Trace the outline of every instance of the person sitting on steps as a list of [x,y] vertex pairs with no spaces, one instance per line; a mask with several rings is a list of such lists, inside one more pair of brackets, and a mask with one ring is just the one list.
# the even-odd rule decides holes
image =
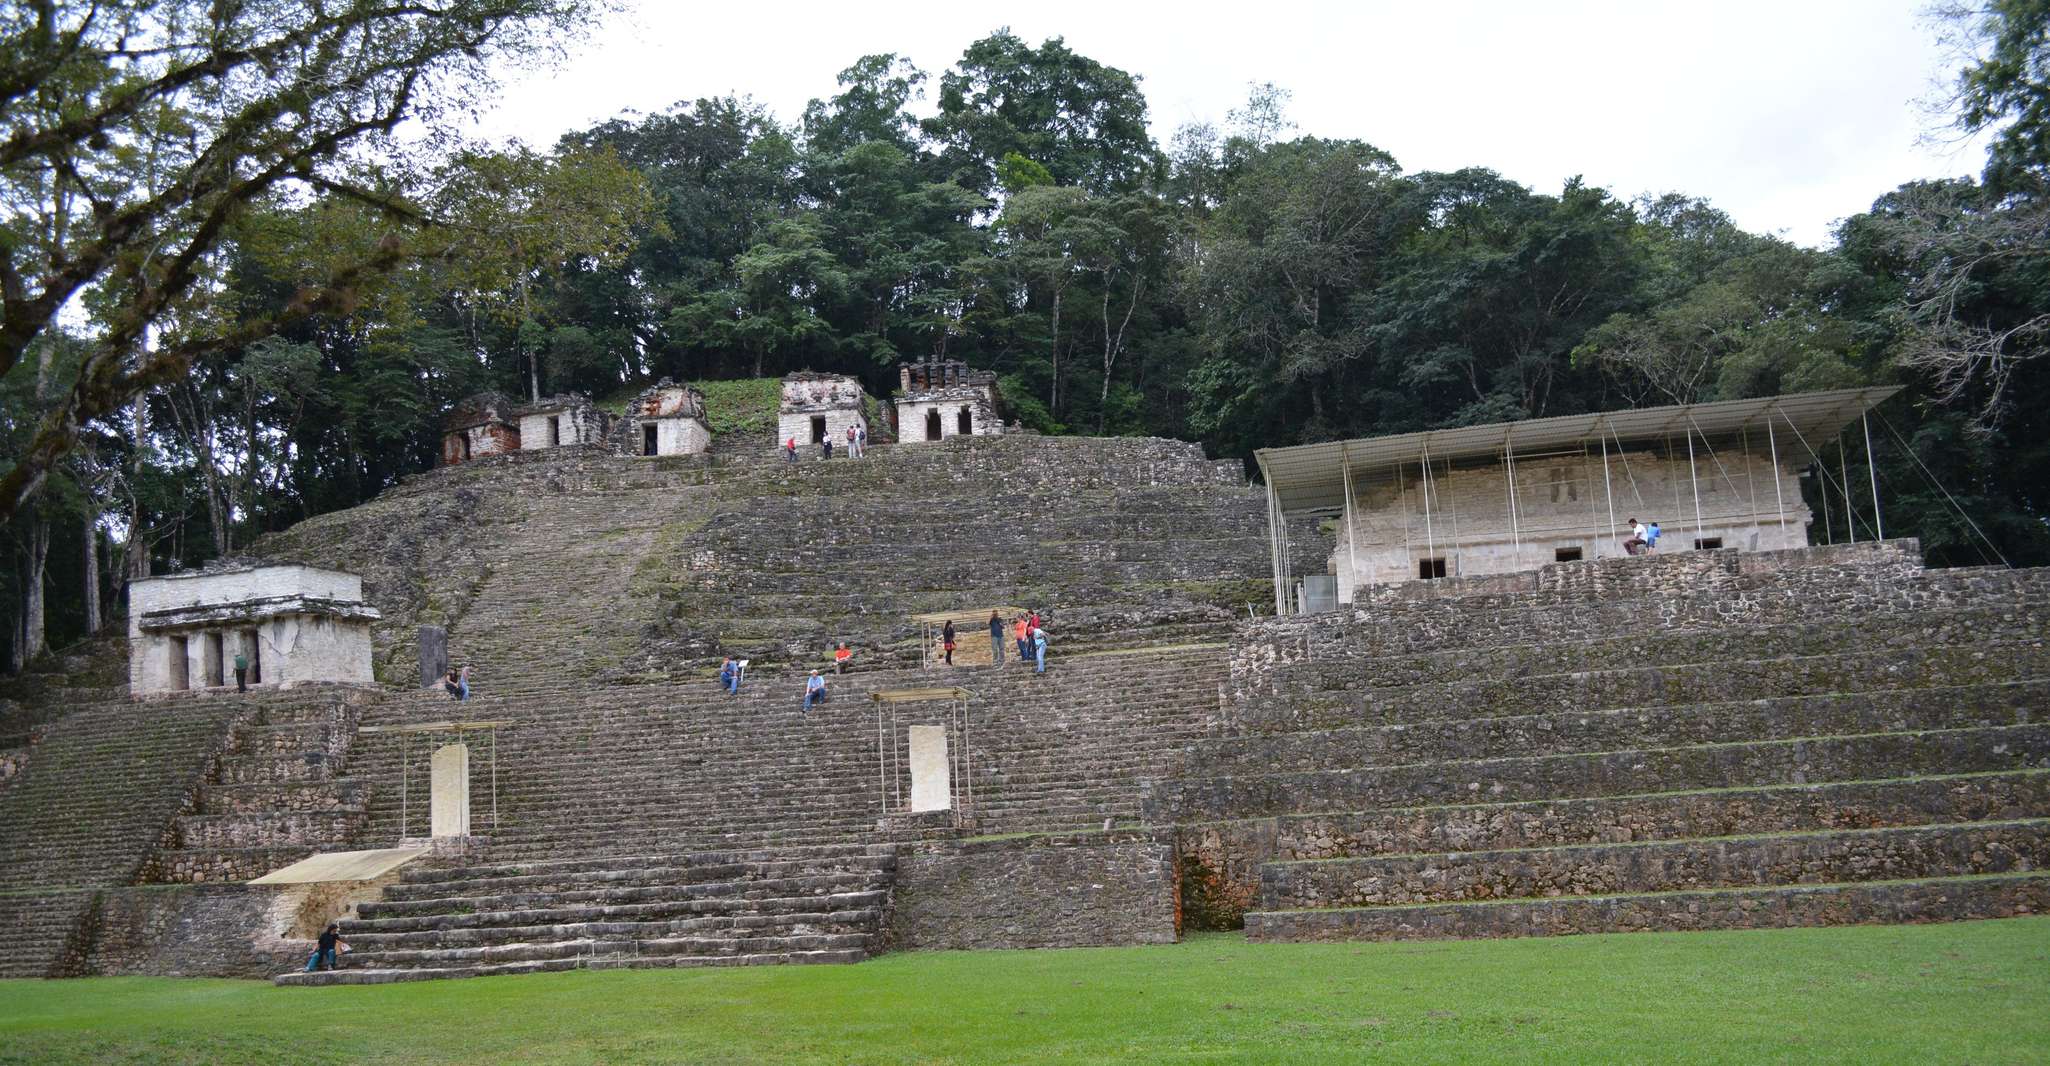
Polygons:
[[841,641],[834,652],[834,664],[836,674],[844,675],[851,664],[853,654],[846,641]]
[[815,704],[822,704],[827,701],[827,684],[825,678],[816,670],[812,670],[807,683],[803,709],[807,714]]
[[451,667],[446,676],[443,687],[449,697],[460,701],[462,697],[458,669]]
[[740,686],[741,674],[740,667],[732,657],[728,656],[724,659],[719,674],[719,680],[722,687],[731,695],[736,695]]
[[1646,528],[1633,517],[1628,520],[1631,530],[1631,535],[1622,542],[1626,553],[1633,556],[1643,554],[1648,542]]
[[315,972],[322,962],[326,962],[326,967],[331,971],[338,967],[338,952],[347,948],[340,938],[338,923],[330,923],[318,937],[316,949],[306,964],[305,972]]

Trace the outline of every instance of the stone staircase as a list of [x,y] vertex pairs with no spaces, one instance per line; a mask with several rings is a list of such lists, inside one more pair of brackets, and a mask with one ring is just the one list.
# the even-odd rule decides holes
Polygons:
[[51,976],[65,973],[72,959],[67,949],[90,909],[94,888],[132,883],[208,771],[238,721],[253,712],[254,704],[231,697],[212,695],[139,704],[122,700],[80,705],[38,727],[41,735],[16,782],[0,794],[0,976]]
[[344,929],[351,950],[344,970],[280,975],[276,983],[292,985],[355,984],[575,969],[719,966],[860,961],[879,948],[895,860],[891,848],[851,846],[612,857],[598,860],[510,863],[440,869],[409,869],[381,902],[364,904]]
[[170,836],[145,867],[141,880],[158,883],[216,883],[246,881],[282,868],[321,851],[346,850],[367,824],[367,793],[361,782],[341,782],[336,775],[351,749],[362,709],[383,699],[382,692],[334,686],[318,686],[261,694],[252,711],[235,724],[225,752],[200,789],[190,812],[177,816]]
[[1176,822],[1185,858],[1185,903],[1215,923],[1242,918],[1252,938],[1277,940],[1431,938],[1952,919],[2034,913],[2050,902],[2050,644],[2050,575],[2032,571],[1920,571],[1900,545],[1730,558],[1728,552],[1562,565],[1539,573],[1530,588],[1406,589],[1347,617],[1254,625],[1235,648],[1231,692],[1217,734],[1192,744],[1147,798],[1148,820]]

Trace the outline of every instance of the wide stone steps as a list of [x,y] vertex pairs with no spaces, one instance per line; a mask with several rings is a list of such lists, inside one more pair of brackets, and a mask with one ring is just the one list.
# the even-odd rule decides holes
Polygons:
[[0,891],[0,978],[36,978],[62,975],[66,971],[65,948],[88,911],[92,896],[90,891],[45,889]]
[[1452,713],[1475,717],[1630,707],[1671,707],[1791,696],[1994,683],[2050,677],[2050,644],[2032,643],[1887,650],[1878,652],[1617,669],[1340,693],[1297,694],[1281,703],[1246,710],[1236,718],[1248,730],[1300,730],[1364,724],[1395,724],[1443,718]]
[[1402,725],[1334,729],[1201,742],[1189,749],[1184,768],[1192,775],[1260,774],[1272,767],[1317,770],[1423,762],[1611,751],[1635,745],[1662,747],[2033,723],[2050,716],[2050,681],[2019,681],[1944,687],[1859,690],[1820,695],[1785,696],[1671,706],[1650,705],[1505,716],[1426,720]]
[[1191,823],[1183,827],[1194,834],[1256,835],[1272,841],[1277,855],[1292,860],[1441,852],[1461,852],[1775,834],[1779,833],[2050,817],[2050,768],[2015,771],[1664,792],[1590,798],[1398,808],[1370,811],[1289,815],[1232,822]]
[[1697,839],[1474,852],[1401,855],[1270,863],[1261,868],[1261,907],[1265,911],[1581,895],[1639,894],[1699,889],[1868,880],[1899,880],[2036,870],[2050,866],[2050,818],[2009,821],[1788,833],[1765,836]]
[[2050,913],[2050,871],[2027,872],[1893,881],[1868,881],[1679,891],[1663,893],[1517,899],[1391,907],[1255,912],[1246,914],[1247,938],[1257,941],[1397,940],[1561,935],[1602,932],[1751,929],[1968,920]]
[[377,969],[355,969],[279,975],[272,980],[280,986],[312,986],[380,984],[404,981],[464,978],[578,970],[712,967],[793,964],[843,964],[863,961],[871,954],[865,949],[778,951],[749,955],[719,955],[715,956],[656,954],[585,955],[572,958],[460,966]]
[[1328,811],[1353,811],[1477,802],[1568,799],[1721,788],[1869,779],[1878,767],[1892,776],[1922,776],[1983,771],[2008,771],[2050,766],[2050,725],[2028,724],[1620,750],[1616,751],[1403,764],[1253,776],[1170,779],[1151,787],[1145,807],[1148,822],[1219,820]]
[[666,965],[859,960],[878,946],[896,863],[893,854],[855,847],[628,856],[602,861],[483,865],[407,871],[381,901],[362,904],[342,932],[354,950],[337,974],[279,976],[280,984],[358,983],[492,972],[522,972],[535,966]]

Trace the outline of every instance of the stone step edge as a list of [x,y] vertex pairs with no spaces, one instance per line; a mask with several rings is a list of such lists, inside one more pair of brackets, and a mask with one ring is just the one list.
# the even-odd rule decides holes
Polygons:
[[[1228,780],[1240,777],[1256,779],[1322,776],[1384,772],[1388,770],[1438,766],[1457,766],[1468,767],[1499,763],[1568,759],[1583,759],[1622,755],[1707,750],[1705,749],[1783,746],[1830,741],[1858,740],[1885,737],[1915,737],[2046,728],[2050,723],[2017,723],[2002,725],[1953,727],[1940,729],[1885,731],[1845,734],[1824,734],[1745,741],[1725,741],[1651,748],[1629,748],[1529,756],[1494,756],[1476,759],[1432,760],[1409,763],[1380,764],[1321,770],[1285,771],[1263,774],[1238,774],[1195,775],[1181,780]],[[1557,797],[1561,799],[1592,797]]]
[[324,987],[334,985],[373,984],[407,981],[517,975],[529,973],[599,968],[729,966],[798,963],[854,963],[868,958],[866,950],[823,950],[731,956],[697,957],[600,956],[592,959],[544,960],[449,968],[399,968],[375,970],[342,970],[312,973],[291,972],[271,978],[275,986]]
[[1255,919],[1285,918],[1292,915],[1325,915],[1349,913],[1371,914],[1439,909],[1495,907],[1536,904],[1555,905],[1584,904],[1626,899],[1663,900],[1697,897],[1704,899],[1791,893],[1822,893],[1910,885],[1951,885],[1968,886],[1993,882],[2050,880],[2050,869],[1887,880],[1779,884],[1696,889],[1680,889],[1654,892],[1494,898],[1483,900],[1438,901],[1370,906],[1283,909],[1246,912],[1249,924]]
[[1332,865],[1442,858],[1462,862],[1509,862],[1520,856],[1554,855],[1566,852],[1688,846],[1845,837],[1872,837],[1893,834],[1922,833],[1948,829],[2038,828],[2050,831],[2050,816],[2013,819],[1987,819],[1957,822],[1923,823],[1896,826],[1852,827],[1704,837],[1683,837],[1590,844],[1568,844],[1539,847],[1462,851],[1390,853],[1310,859],[1270,860],[1260,866],[1307,868]]
[[1864,785],[1882,785],[1953,781],[1963,783],[1983,779],[2050,775],[2050,767],[1877,778],[1851,778],[1795,784],[1790,783],[1704,788],[1580,797],[1569,797],[1459,804],[1438,804],[1397,807],[1346,809],[1163,823],[1178,830],[1268,822],[1302,821],[1359,815],[1392,816],[1462,811],[1532,809],[1565,803],[1626,801],[1689,796],[1731,796],[1776,791],[1815,790]]

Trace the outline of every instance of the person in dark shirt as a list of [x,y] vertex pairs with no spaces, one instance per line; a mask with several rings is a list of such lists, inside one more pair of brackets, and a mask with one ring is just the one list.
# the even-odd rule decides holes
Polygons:
[[345,946],[341,940],[337,923],[330,923],[318,937],[316,950],[309,959],[304,972],[314,972],[324,960],[329,970],[337,969],[338,951]]
[[1005,626],[998,612],[993,610],[988,625],[992,646],[992,665],[1001,666],[1003,662],[1003,647]]
[[956,633],[952,620],[947,620],[944,625],[943,632],[943,644],[944,660],[947,665],[953,665],[952,658],[956,642]]

